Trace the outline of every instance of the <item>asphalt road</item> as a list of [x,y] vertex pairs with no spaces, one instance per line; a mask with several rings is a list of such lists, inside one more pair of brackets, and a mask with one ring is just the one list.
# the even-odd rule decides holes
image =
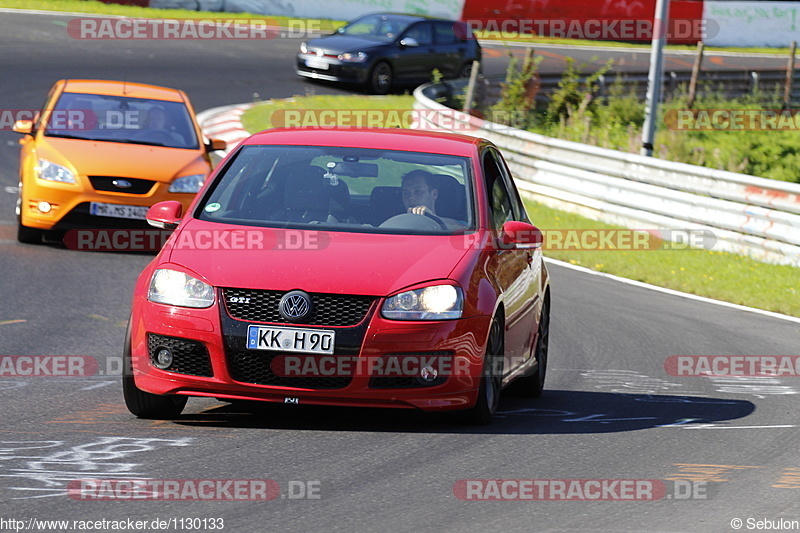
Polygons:
[[[718,379],[668,376],[663,363],[673,355],[798,355],[797,323],[677,297],[552,265],[553,282],[551,358],[546,393],[539,399],[503,398],[499,418],[489,427],[462,426],[438,416],[405,411],[266,406],[245,410],[209,399],[191,399],[183,415],[175,421],[143,421],[126,413],[117,376],[133,281],[151,256],[69,251],[57,246],[28,246],[15,243],[13,212],[18,161],[17,136],[7,130],[0,135],[0,356],[84,356],[99,367],[90,377],[0,377],[0,530],[14,529],[8,520],[101,520],[176,520],[168,530],[211,529],[224,520],[224,531],[479,531],[732,531],[731,519],[751,520],[799,520],[800,466],[797,377]],[[40,105],[52,81],[64,77],[120,78],[185,88],[198,110],[260,98],[340,92],[327,86],[307,84],[293,75],[291,60],[297,41],[133,42],[71,40],[65,32],[66,17],[0,14],[0,109],[28,109]],[[89,477],[109,479],[210,480],[269,479],[280,485],[281,494],[268,501],[80,501],[68,496],[69,483]],[[608,480],[647,480],[666,491],[657,501],[464,501],[464,480]],[[80,523],[52,528],[74,532]],[[490,484],[473,493],[491,496]],[[202,525],[186,519],[208,519]]]

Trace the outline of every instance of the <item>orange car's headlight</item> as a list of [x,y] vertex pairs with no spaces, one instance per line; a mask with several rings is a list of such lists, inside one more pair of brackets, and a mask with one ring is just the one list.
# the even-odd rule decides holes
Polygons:
[[44,180],[65,183],[77,183],[73,174],[68,168],[44,159],[39,159],[38,164],[34,169],[37,177]]
[[168,191],[174,193],[197,193],[202,187],[207,176],[204,174],[194,174],[196,175],[183,176],[176,179],[169,187]]

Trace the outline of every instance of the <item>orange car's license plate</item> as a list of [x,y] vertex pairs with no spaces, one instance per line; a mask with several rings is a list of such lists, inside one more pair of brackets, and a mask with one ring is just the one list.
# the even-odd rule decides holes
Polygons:
[[90,214],[96,216],[100,216],[131,219],[139,219],[144,220],[149,208],[146,206],[134,206],[91,202],[90,207]]

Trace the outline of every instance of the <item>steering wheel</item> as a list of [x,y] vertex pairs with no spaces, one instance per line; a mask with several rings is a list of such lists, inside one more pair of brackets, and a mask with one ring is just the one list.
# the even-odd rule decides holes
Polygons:
[[441,218],[436,215],[433,214],[426,211],[423,215],[431,219],[441,226],[445,231],[450,231],[449,227],[446,224]]

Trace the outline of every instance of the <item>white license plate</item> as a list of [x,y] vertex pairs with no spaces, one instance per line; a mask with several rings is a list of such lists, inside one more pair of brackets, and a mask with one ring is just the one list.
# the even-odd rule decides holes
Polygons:
[[100,216],[120,218],[131,219],[139,219],[144,220],[149,208],[146,206],[134,206],[91,202],[90,207],[90,214],[96,216]]
[[321,354],[333,354],[335,335],[335,331],[309,329],[248,325],[247,348],[253,350],[271,350],[289,352]]
[[318,69],[325,70],[329,69],[329,64],[324,61],[312,59],[307,59],[305,62],[306,66],[313,69]]

